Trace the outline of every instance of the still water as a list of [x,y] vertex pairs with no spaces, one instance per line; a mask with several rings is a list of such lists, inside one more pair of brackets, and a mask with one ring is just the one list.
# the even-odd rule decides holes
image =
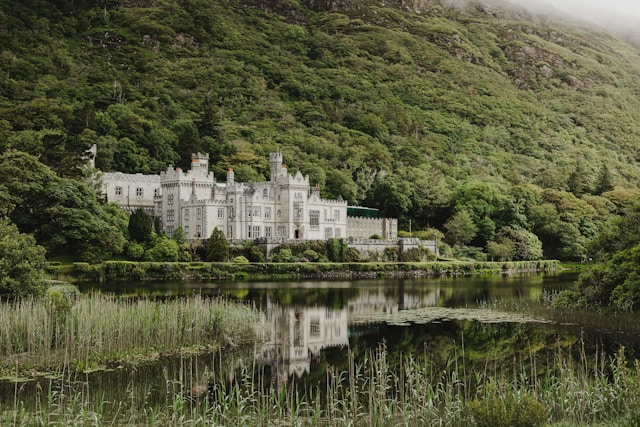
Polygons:
[[[346,281],[255,282],[227,283],[182,282],[85,284],[81,288],[82,292],[105,292],[127,297],[177,298],[193,294],[221,297],[254,305],[261,313],[261,341],[250,349],[235,349],[195,358],[172,358],[132,370],[122,369],[83,376],[82,381],[93,394],[110,401],[121,399],[139,400],[140,404],[161,403],[180,390],[232,379],[245,367],[251,365],[264,372],[264,381],[276,387],[291,381],[303,384],[322,384],[328,368],[346,370],[350,353],[356,361],[365,359],[369,351],[385,347],[392,363],[407,357],[428,360],[443,367],[462,359],[466,369],[509,369],[515,359],[520,367],[539,359],[540,369],[560,351],[564,354],[613,354],[623,346],[629,358],[640,357],[640,345],[637,317],[570,312],[550,309],[543,303],[551,295],[569,286],[578,276],[574,273],[553,274],[491,275],[486,276]],[[41,380],[19,385],[0,383],[0,405],[48,388]]]

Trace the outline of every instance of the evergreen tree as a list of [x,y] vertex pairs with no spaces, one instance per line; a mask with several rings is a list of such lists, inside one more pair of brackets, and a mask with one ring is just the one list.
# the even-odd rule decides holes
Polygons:
[[567,183],[570,192],[579,197],[584,194],[590,192],[589,176],[582,162],[578,161],[574,169],[570,174]]
[[614,189],[613,180],[611,173],[607,165],[604,164],[599,173],[594,191],[595,195],[600,195],[603,193],[610,191]]
[[182,227],[177,227],[173,233],[172,235],[172,239],[179,245],[186,243],[186,239],[184,231]]
[[202,104],[200,116],[196,123],[199,134],[202,137],[209,137],[219,142],[222,142],[222,132],[220,122],[220,114],[218,108],[216,108],[211,100],[207,98]]
[[139,243],[144,243],[150,241],[153,226],[151,218],[141,209],[137,209],[130,215],[128,229],[130,239]]
[[229,256],[229,244],[224,234],[221,230],[216,227],[213,231],[209,239],[206,252],[207,260],[215,262],[223,262],[228,260]]

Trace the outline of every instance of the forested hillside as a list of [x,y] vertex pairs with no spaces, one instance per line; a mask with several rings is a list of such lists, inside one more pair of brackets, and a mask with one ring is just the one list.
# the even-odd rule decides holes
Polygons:
[[[445,233],[451,245],[485,245],[530,239],[532,231],[542,243],[547,257],[578,258],[588,255],[587,243],[607,218],[622,211],[638,195],[640,147],[640,51],[600,30],[568,25],[506,5],[450,7],[446,1],[306,0],[6,0],[0,3],[0,149],[0,162],[10,162],[9,149],[29,152],[65,180],[82,177],[83,152],[94,142],[98,147],[97,167],[104,171],[158,173],[170,164],[186,166],[192,152],[208,152],[222,181],[226,167],[233,166],[238,180],[258,180],[268,176],[268,152],[280,149],[290,170],[300,170],[321,186],[324,195],[379,208],[388,216],[398,216],[404,229],[434,227]],[[15,195],[20,182],[0,185],[0,212],[14,212],[21,199]]]

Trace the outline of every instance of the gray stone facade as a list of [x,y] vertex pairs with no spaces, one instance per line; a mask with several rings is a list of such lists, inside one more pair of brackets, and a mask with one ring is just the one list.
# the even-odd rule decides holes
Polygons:
[[97,177],[101,182],[101,187],[102,195],[107,201],[116,203],[125,210],[130,213],[139,208],[144,210],[151,215],[155,215],[155,197],[159,194],[160,188],[160,175],[126,174],[119,172],[114,173],[102,173]]
[[[310,185],[309,177],[300,173],[289,174],[280,153],[270,153],[270,180],[262,182],[236,182],[233,169],[229,169],[224,183],[217,182],[213,173],[209,171],[209,154],[196,153],[192,155],[191,167],[186,171],[170,166],[158,175],[126,174],[120,172],[99,174],[102,192],[107,201],[116,203],[130,212],[140,207],[153,216],[159,218],[164,231],[170,236],[181,226],[187,240],[208,238],[216,227],[220,229],[230,241],[258,240],[267,246],[267,253],[278,242],[308,240],[326,240],[331,238],[350,239],[368,239],[375,235],[382,239],[394,241],[393,245],[397,245],[397,219],[352,217],[347,215],[347,202],[340,198],[334,200],[321,198],[319,187]],[[367,212],[376,211],[368,208]]]

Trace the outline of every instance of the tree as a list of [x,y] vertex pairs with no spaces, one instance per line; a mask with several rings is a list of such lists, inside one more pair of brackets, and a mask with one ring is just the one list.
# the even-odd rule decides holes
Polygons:
[[586,241],[592,237],[600,225],[593,219],[597,217],[597,211],[584,200],[576,197],[571,193],[559,190],[545,189],[542,193],[542,203],[531,210],[530,219],[533,231],[542,241],[546,258],[573,259],[578,260],[586,254]]
[[486,246],[487,252],[491,258],[492,262],[495,258],[499,258],[502,261],[512,258],[515,251],[515,245],[511,240],[507,239],[502,239],[499,241],[489,241]]
[[201,137],[209,137],[218,142],[222,142],[223,138],[222,132],[222,128],[220,124],[220,116],[219,109],[214,105],[212,100],[207,97],[201,106],[201,112],[199,118],[196,122],[197,129]]
[[513,253],[509,256],[516,260],[540,260],[543,256],[542,243],[534,233],[523,229],[515,229],[511,227],[503,227],[496,235],[496,242],[504,243],[506,241],[513,243]]
[[177,227],[173,233],[172,234],[172,239],[179,245],[183,245],[181,244],[186,243],[186,239],[184,231],[182,227]]
[[457,188],[453,196],[453,200],[456,211],[467,211],[472,219],[476,227],[475,242],[479,246],[484,246],[488,240],[494,239],[495,230],[505,225],[509,225],[514,221],[515,215],[514,211],[515,206],[512,199],[505,190],[491,183],[473,181],[465,183]]
[[466,210],[462,210],[454,214],[444,225],[445,229],[447,230],[445,234],[447,239],[452,245],[461,246],[471,241],[476,236],[477,228],[470,214]]
[[584,194],[589,192],[590,186],[589,177],[590,175],[580,160],[576,164],[574,169],[569,175],[567,183],[570,192],[579,197]]
[[405,181],[393,176],[389,176],[382,179],[378,179],[374,184],[370,192],[366,201],[379,208],[383,216],[399,218],[410,212],[412,207],[411,190],[409,184]]
[[143,209],[138,208],[130,215],[128,229],[129,236],[134,242],[143,243],[150,241],[153,226],[151,218],[145,213]]
[[[3,184],[0,190],[0,209],[7,207],[8,216],[21,232],[32,234],[38,243],[47,249],[48,256],[68,255],[84,261],[97,262],[122,252],[125,242],[120,218],[111,205],[104,205],[99,202],[93,189],[83,182],[59,177],[48,167],[27,153],[11,150],[0,155],[0,180]],[[8,195],[8,203],[4,204],[2,194]]]
[[594,194],[599,195],[606,192],[610,191],[614,189],[613,178],[609,169],[605,163],[600,170],[597,179],[594,190]]
[[597,253],[601,263],[581,274],[575,285],[569,290],[562,292],[556,300],[556,304],[567,306],[590,307],[603,307],[612,306],[619,310],[632,311],[640,308],[640,241],[640,232],[638,226],[640,222],[640,205],[636,205],[627,211],[627,215],[609,222],[603,229],[593,243],[592,248]]
[[34,238],[27,234],[20,233],[17,227],[5,218],[0,218],[0,295],[4,296],[13,297],[44,294],[45,288],[44,274],[45,264],[45,249],[37,244]]
[[412,176],[414,181],[414,185],[412,209],[412,216],[419,221],[424,223],[424,225],[429,226],[436,222],[439,217],[442,217],[451,200],[451,191],[444,176],[441,172],[434,170],[426,171],[418,167],[409,169],[410,176]]
[[441,231],[434,228],[429,228],[413,232],[413,236],[422,240],[428,240],[441,241],[445,236]]
[[221,230],[216,227],[213,231],[209,239],[207,246],[206,252],[206,256],[209,261],[218,262],[223,262],[228,260],[229,256],[229,245],[227,240],[224,234]]
[[191,262],[193,259],[193,252],[191,244],[190,244],[186,241],[180,244],[179,245],[179,253],[178,260],[181,262]]

